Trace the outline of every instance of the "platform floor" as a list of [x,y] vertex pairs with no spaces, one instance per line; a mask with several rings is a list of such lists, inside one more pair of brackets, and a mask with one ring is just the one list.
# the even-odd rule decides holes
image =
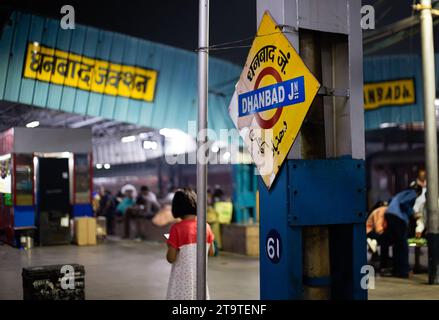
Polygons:
[[[62,264],[77,263],[85,266],[86,276],[85,284],[86,288],[86,299],[165,299],[171,265],[165,259],[166,245],[152,242],[138,242],[131,240],[119,240],[117,241],[108,241],[104,244],[90,247],[66,246],[58,246],[36,247],[28,251],[17,250],[6,245],[0,246],[0,299],[22,299],[21,267],[54,264]],[[219,257],[213,257],[209,259],[208,275],[208,283],[212,299],[257,299],[259,291],[258,282],[259,268],[258,259],[244,257],[236,255],[224,255]]]
[[[170,268],[165,259],[165,245],[160,243],[142,242],[137,242],[130,240],[111,240],[101,245],[90,247],[66,246],[38,247],[28,251],[21,251],[5,245],[0,245],[0,299],[22,299],[21,267],[54,264],[61,264],[78,263],[85,266],[86,274],[86,299],[161,299],[165,297]],[[230,254],[222,254],[218,257],[209,257],[208,276],[208,283],[212,299],[259,299],[259,259]],[[426,284],[426,275],[416,276],[409,280],[377,277],[375,289],[369,291],[369,299],[439,299],[439,286],[430,286]]]

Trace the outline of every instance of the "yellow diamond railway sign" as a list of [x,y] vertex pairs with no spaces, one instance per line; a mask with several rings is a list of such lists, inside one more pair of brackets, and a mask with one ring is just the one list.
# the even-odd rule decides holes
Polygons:
[[265,12],[252,45],[229,108],[229,112],[245,143],[266,186],[270,188],[280,168],[296,138],[306,115],[320,87],[319,83],[311,73],[289,41],[277,26],[269,13]]

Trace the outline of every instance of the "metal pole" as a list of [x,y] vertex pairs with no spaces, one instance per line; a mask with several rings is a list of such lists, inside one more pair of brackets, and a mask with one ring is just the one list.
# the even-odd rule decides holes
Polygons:
[[206,221],[207,199],[207,168],[206,157],[203,151],[207,141],[207,133],[206,135],[207,123],[208,79],[208,59],[209,15],[209,0],[199,0],[199,40],[198,63],[198,122],[197,157],[197,251],[197,300],[206,300]]
[[438,196],[438,169],[437,146],[437,139],[436,116],[434,103],[435,97],[435,70],[433,28],[433,24],[431,10],[431,0],[421,0],[421,30],[422,52],[424,103],[424,121],[425,143],[425,151],[427,175],[427,186],[428,190],[427,197],[428,234],[427,234],[429,254],[429,284],[439,284],[439,219]]

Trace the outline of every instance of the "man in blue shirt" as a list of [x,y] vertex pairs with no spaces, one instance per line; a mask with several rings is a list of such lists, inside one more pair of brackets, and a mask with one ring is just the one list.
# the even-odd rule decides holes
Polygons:
[[408,236],[408,230],[409,220],[414,211],[413,209],[416,199],[422,192],[422,187],[415,183],[413,183],[409,188],[395,195],[391,201],[385,215],[387,223],[386,238],[393,246],[393,253],[394,261],[393,274],[398,277],[407,278],[409,274],[409,267]]
[[123,217],[124,223],[124,238],[129,238],[130,219],[131,215],[131,211],[135,203],[135,199],[137,195],[136,189],[133,185],[127,184],[122,187],[121,191],[124,196],[120,203],[116,206],[116,211],[118,215]]

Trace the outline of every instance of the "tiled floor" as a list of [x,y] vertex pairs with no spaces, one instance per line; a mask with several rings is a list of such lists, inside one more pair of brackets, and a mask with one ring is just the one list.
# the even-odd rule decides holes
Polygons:
[[[165,244],[146,242],[129,241],[107,241],[106,244],[90,247],[66,246],[38,247],[28,251],[21,251],[5,245],[0,245],[0,299],[22,299],[22,291],[21,268],[27,266],[78,263],[85,266],[86,274],[86,299],[161,299],[165,297],[170,268],[165,259]],[[259,299],[259,264],[258,259],[229,254],[222,254],[221,256],[209,258],[208,276],[210,293],[213,299]],[[375,289],[369,291],[369,299],[439,299],[439,286],[430,286],[426,284],[427,280],[426,275],[417,275],[408,280],[376,277]]]
[[[148,242],[128,241],[108,241],[103,245],[88,247],[68,246],[36,247],[29,251],[21,251],[5,245],[0,245],[0,299],[22,299],[22,286],[21,271],[22,267],[42,265],[78,263],[85,266],[86,274],[86,299],[165,299],[170,270],[170,266],[165,259],[165,252],[166,248],[164,244]],[[209,258],[208,277],[208,283],[212,299],[259,299],[259,268],[258,259],[239,256],[230,254]]]

